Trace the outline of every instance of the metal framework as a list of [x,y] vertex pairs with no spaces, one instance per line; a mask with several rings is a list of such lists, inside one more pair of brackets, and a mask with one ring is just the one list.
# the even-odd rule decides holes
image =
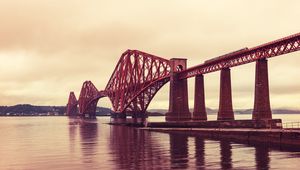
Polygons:
[[179,73],[179,79],[184,79],[196,76],[197,75],[204,74],[220,70],[224,68],[232,67],[252,62],[264,58],[268,58],[277,56],[293,52],[300,50],[300,33],[298,33],[275,41],[274,41],[249,49],[244,49],[239,52],[230,53],[227,55],[210,60],[207,61],[202,64],[192,67]]
[[[114,113],[144,113],[158,90],[170,80],[170,75],[171,69],[169,60],[136,50],[127,50],[122,54],[108,83],[104,91],[98,91],[91,81],[84,82],[80,93],[80,96],[78,102],[73,92],[70,93],[69,100],[67,106],[67,115],[77,115],[77,104],[79,104],[79,115],[94,119],[98,100],[103,97],[107,96],[111,100]],[[273,57],[293,52],[300,50],[300,33],[299,33],[249,49],[245,48],[204,62],[204,63],[176,73],[176,80],[180,80],[228,68],[256,61],[260,59]]]
[[80,91],[80,96],[78,101],[79,105],[79,113],[82,117],[89,118],[95,118],[96,109],[98,101],[100,98],[105,97],[105,92],[101,91],[99,92],[92,82],[90,81],[85,81],[82,86],[81,93]]
[[169,77],[170,69],[169,60],[164,59],[147,53],[136,50],[128,50],[123,53],[108,83],[105,89],[107,95],[111,101],[113,106],[113,111],[117,113],[122,113],[139,112],[144,113],[154,96],[157,92],[163,85],[169,81]]
[[68,116],[77,116],[78,112],[78,106],[77,108],[78,102],[74,93],[75,92],[70,92],[68,101],[67,105],[66,109],[67,107],[66,114]]

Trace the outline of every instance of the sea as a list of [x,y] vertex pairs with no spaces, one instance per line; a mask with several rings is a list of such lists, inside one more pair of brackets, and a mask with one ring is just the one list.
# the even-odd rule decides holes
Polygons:
[[[0,170],[7,170],[86,170],[95,169],[100,170],[104,169],[122,170],[133,169],[131,170],[142,169],[201,169],[205,170],[232,169],[256,169],[260,170],[273,169],[299,169],[300,165],[300,151],[292,148],[281,148],[270,146],[266,144],[252,144],[238,143],[228,140],[215,140],[182,134],[151,132],[142,130],[138,128],[108,125],[110,121],[110,117],[98,117],[96,122],[92,122],[78,123],[73,120],[63,116],[47,117],[0,117]],[[300,115],[294,114],[285,114],[283,115],[273,115],[274,118],[281,118],[283,123],[294,122],[300,122]],[[235,115],[235,119],[251,119],[251,115]],[[164,117],[150,117],[147,121],[164,121]],[[209,120],[216,120],[216,115],[208,115]]]

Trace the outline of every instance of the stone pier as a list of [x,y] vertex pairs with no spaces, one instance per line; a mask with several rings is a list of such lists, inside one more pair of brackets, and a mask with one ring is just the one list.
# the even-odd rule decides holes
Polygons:
[[231,83],[231,79],[230,68],[225,68],[221,70],[220,79],[220,90],[219,107],[218,116],[217,120],[234,120],[234,116],[232,104],[232,96]]
[[179,80],[176,73],[184,70],[187,68],[186,63],[186,59],[174,58],[170,60],[170,66],[171,68],[170,73],[170,77],[169,106],[169,110],[166,114],[166,121],[183,121],[190,120],[191,118],[191,114],[189,110],[188,99],[188,88],[187,79],[185,79]]
[[193,120],[207,120],[207,115],[205,105],[205,100],[204,83],[204,79],[203,75],[197,75],[195,78],[195,88],[194,105]]
[[255,84],[255,89],[254,108],[252,118],[253,120],[272,119],[272,114],[270,105],[269,92],[268,73],[268,68],[267,59],[261,59],[256,61],[256,65]]

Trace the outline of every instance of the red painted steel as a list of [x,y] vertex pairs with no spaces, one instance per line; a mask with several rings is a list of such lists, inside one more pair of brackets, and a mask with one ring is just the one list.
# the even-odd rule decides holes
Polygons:
[[82,86],[81,93],[80,91],[80,96],[78,101],[79,105],[79,112],[80,116],[86,118],[90,118],[92,119],[96,117],[96,109],[98,101],[98,100],[106,95],[104,91],[100,91],[100,93],[91,81],[85,81]]
[[240,51],[230,53],[214,60],[209,60],[204,63],[190,68],[179,73],[179,79],[184,79],[196,76],[197,75],[204,74],[220,70],[224,68],[232,67],[253,62],[260,59],[264,58],[268,58],[277,56],[293,52],[300,50],[300,33],[298,33],[275,41],[274,41],[249,49],[243,49]]
[[147,108],[154,96],[157,92],[163,85],[169,81],[169,75],[170,71],[169,60],[164,59],[147,53],[136,50],[128,50],[123,53],[108,83],[105,89],[107,95],[111,101],[113,106],[113,111],[116,113],[145,113]]
[[74,93],[75,92],[70,92],[68,101],[66,109],[67,109],[66,111],[66,115],[69,116],[77,116],[78,112],[78,102]]
[[[90,81],[86,81],[83,85],[79,99],[79,111],[82,116],[94,117],[97,101],[102,97],[106,96],[110,98],[115,113],[144,113],[158,90],[170,80],[171,73],[170,72],[171,68],[169,60],[136,50],[128,50],[122,54],[122,55],[104,91],[99,92],[96,88]],[[202,64],[184,70],[179,64],[176,72],[176,76],[173,75],[174,80],[178,83],[182,82],[182,85],[178,85],[180,91],[185,90],[187,83],[184,82],[188,78],[236,66],[256,61],[260,59],[278,56],[284,54],[300,50],[300,33],[299,33],[252,48],[244,48],[240,50],[209,60]],[[173,88],[174,94],[175,94],[177,88]],[[172,105],[179,105],[175,102],[173,102]],[[69,100],[68,107],[72,104]],[[184,93],[180,96],[188,95]]]

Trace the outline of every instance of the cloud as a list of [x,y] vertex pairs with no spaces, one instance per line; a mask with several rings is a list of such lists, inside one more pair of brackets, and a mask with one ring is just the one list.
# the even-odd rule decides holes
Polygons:
[[[169,1],[142,1],[138,0],[122,1],[113,0],[109,1],[93,0],[83,1],[65,0],[61,1],[55,0],[26,0],[2,0],[0,4],[0,89],[1,105],[11,105],[19,103],[26,103],[52,105],[64,105],[67,101],[69,91],[74,91],[78,97],[83,80],[92,80],[99,90],[104,88],[121,54],[128,49],[138,49],[164,58],[183,57],[188,58],[188,65],[191,66],[199,64],[210,58],[245,47],[251,47],[298,32],[300,24],[297,22],[300,11],[296,8],[300,5],[299,1],[280,2],[266,1],[262,2],[257,0],[246,2],[234,0],[225,1],[193,0],[187,2],[179,0]],[[300,81],[296,78],[300,70],[297,64],[300,60],[298,52],[269,60],[270,87],[271,97],[274,106],[297,107],[294,102],[287,100],[279,102],[280,96],[295,99],[300,87]],[[252,107],[254,83],[254,64],[243,65],[232,69],[232,84],[234,105],[241,108]],[[205,75],[205,84],[207,105],[214,108],[218,108],[219,78],[219,72]],[[157,95],[150,107],[155,108],[168,107],[168,84]],[[192,107],[194,88],[194,82],[191,78],[189,82],[189,92],[190,106]],[[110,107],[110,102],[106,100],[100,104]]]

